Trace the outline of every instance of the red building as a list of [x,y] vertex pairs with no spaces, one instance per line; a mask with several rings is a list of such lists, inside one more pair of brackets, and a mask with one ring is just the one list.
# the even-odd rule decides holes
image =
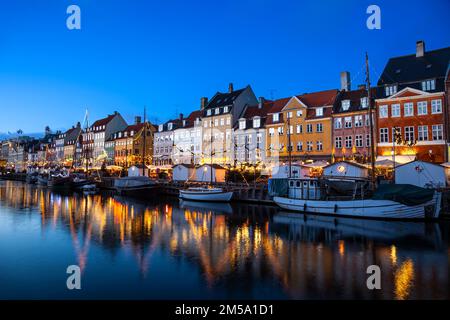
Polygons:
[[399,163],[403,163],[417,159],[425,161],[441,163],[447,161],[447,128],[448,106],[445,91],[445,81],[450,58],[450,47],[442,49],[426,52],[424,43],[420,40],[416,45],[416,54],[393,58],[389,60],[378,83],[378,91],[376,103],[377,113],[377,160],[394,160]]

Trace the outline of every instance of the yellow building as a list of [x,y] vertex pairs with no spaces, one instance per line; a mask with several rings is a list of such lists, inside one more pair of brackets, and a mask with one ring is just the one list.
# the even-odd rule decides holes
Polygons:
[[266,124],[266,142],[267,158],[272,166],[289,161],[289,152],[290,152],[292,161],[306,161],[323,160],[330,161],[332,152],[332,122],[331,118],[332,110],[338,93],[337,89],[318,92],[294,96],[290,98],[277,100],[269,111]]

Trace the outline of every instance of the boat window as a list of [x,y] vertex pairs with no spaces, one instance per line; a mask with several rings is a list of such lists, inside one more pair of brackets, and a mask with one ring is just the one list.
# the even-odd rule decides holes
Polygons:
[[297,181],[296,183],[296,187],[300,187],[300,181]]
[[290,187],[292,187],[294,186],[294,182],[292,181],[290,181],[290,185],[289,183]]
[[303,186],[306,187],[307,187],[307,182],[305,182],[307,181],[303,182]]
[[315,182],[314,181],[310,181],[310,187],[314,187],[315,186]]

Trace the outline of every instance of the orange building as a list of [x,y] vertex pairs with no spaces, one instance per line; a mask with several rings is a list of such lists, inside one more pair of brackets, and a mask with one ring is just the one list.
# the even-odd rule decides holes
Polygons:
[[267,158],[271,165],[276,165],[280,162],[285,162],[289,160],[289,154],[290,152],[292,161],[304,161],[323,160],[330,161],[332,152],[332,122],[331,118],[332,110],[338,94],[338,90],[327,90],[318,92],[302,94],[285,99],[281,99],[274,102],[274,106],[269,110],[266,125],[266,140]]

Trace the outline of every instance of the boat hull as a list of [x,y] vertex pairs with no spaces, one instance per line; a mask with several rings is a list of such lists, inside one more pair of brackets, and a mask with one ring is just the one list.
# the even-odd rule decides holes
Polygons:
[[409,206],[390,200],[374,200],[370,199],[362,200],[336,201],[311,200],[295,199],[277,196],[273,199],[275,203],[283,209],[305,213],[330,215],[335,216],[342,216],[377,219],[397,219],[401,220],[418,219],[434,219],[439,217],[441,197],[441,193],[435,192],[433,198],[429,201],[419,205]]
[[215,202],[229,202],[233,196],[233,192],[225,192],[221,191],[215,192],[200,192],[185,190],[180,190],[180,198],[186,200],[198,201]]

